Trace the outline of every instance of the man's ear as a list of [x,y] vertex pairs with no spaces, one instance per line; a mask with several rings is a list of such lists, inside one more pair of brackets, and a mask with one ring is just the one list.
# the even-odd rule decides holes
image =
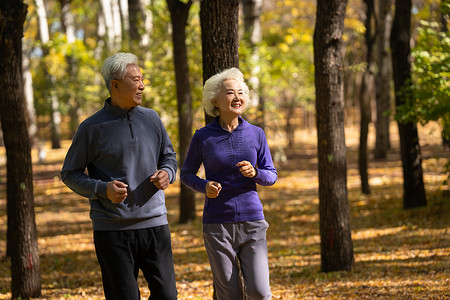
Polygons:
[[118,81],[114,79],[113,79],[111,83],[112,89],[114,90],[118,90]]

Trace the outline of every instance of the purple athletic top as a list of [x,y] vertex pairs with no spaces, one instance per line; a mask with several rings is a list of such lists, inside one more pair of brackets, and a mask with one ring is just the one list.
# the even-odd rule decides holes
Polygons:
[[[262,129],[251,124],[239,117],[239,126],[231,133],[221,127],[217,118],[211,123],[195,132],[186,158],[181,170],[181,182],[193,190],[206,194],[205,188],[208,181],[215,181],[221,183],[222,189],[217,198],[211,198],[205,197],[205,202],[203,214],[203,223],[231,223],[260,220],[264,220],[263,207],[257,192],[256,184],[267,186],[273,185],[277,179],[277,172],[273,164],[269,147],[264,133]],[[236,164],[246,159],[257,169],[257,175],[253,178],[248,178],[242,175]],[[198,178],[197,173],[202,163],[204,164],[206,179]]]

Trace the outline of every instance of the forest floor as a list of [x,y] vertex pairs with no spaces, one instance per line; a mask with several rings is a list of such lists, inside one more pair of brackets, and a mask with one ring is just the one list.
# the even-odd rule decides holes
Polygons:
[[[357,144],[360,134],[354,129],[346,129],[348,153],[348,198],[350,206],[352,235],[355,262],[353,271],[324,273],[320,271],[320,247],[318,205],[318,188],[315,132],[301,131],[296,132],[296,148],[282,151],[274,144],[274,156],[279,160],[276,164],[280,178],[273,187],[259,188],[266,218],[269,223],[268,238],[271,287],[274,299],[450,299],[450,192],[448,184],[443,184],[447,176],[442,173],[444,164],[450,159],[450,152],[443,150],[437,127],[429,125],[419,130],[423,159],[424,176],[428,206],[407,210],[403,210],[402,171],[397,140],[392,142],[392,148],[386,160],[369,160],[371,195],[361,194],[357,165]],[[103,299],[101,276],[94,251],[88,201],[76,195],[61,183],[59,175],[62,162],[70,142],[65,140],[62,149],[48,150],[46,163],[34,163],[35,212],[39,239],[40,267],[42,286],[42,299]],[[179,299],[212,299],[212,276],[203,244],[201,226],[202,196],[197,197],[197,219],[189,224],[178,224],[179,207],[178,202],[179,180],[166,191]],[[10,262],[5,257],[6,239],[6,173],[4,148],[0,148],[0,299],[10,299]],[[141,273],[139,279],[142,299],[147,299],[150,294]],[[368,143],[373,146],[373,135]]]

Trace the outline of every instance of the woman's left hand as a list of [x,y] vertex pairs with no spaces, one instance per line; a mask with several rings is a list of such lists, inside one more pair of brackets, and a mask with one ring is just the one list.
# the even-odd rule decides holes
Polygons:
[[249,161],[242,161],[238,163],[237,162],[236,166],[241,168],[239,169],[243,176],[251,178],[255,177],[257,175],[257,171],[256,170]]

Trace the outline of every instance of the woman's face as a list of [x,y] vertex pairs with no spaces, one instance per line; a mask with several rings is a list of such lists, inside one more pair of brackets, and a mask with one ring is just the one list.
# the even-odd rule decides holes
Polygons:
[[233,79],[229,79],[222,82],[218,95],[213,101],[213,105],[218,108],[222,117],[228,116],[229,117],[236,117],[242,114],[244,109],[245,103],[245,99],[244,92],[239,82]]

